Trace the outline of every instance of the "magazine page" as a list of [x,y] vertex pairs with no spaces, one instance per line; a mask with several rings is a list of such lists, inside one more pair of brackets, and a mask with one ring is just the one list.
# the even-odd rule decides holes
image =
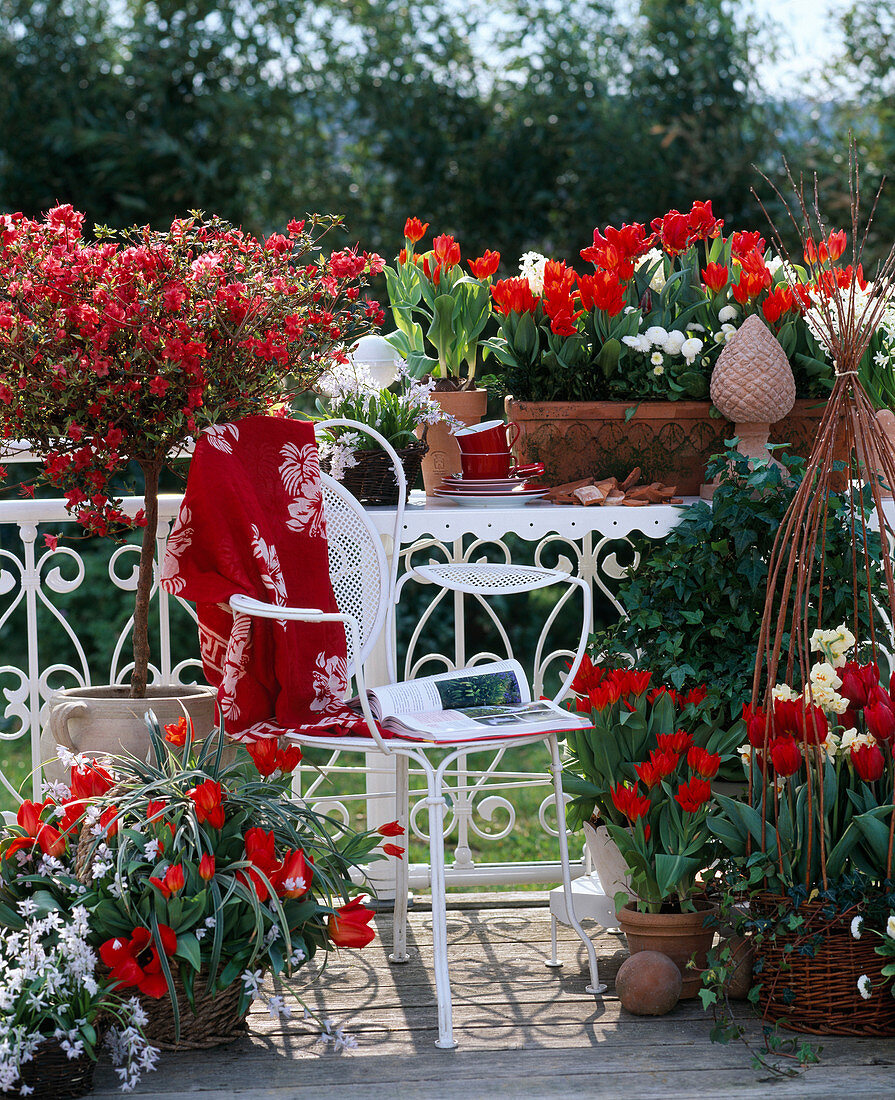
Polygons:
[[424,740],[473,740],[583,728],[588,728],[590,724],[588,717],[563,710],[550,701],[542,700],[514,705],[481,706],[410,714],[390,719],[383,724],[394,732],[407,733]]
[[443,673],[397,684],[375,687],[369,693],[375,703],[374,714],[380,719],[416,713],[454,710],[479,706],[513,706],[531,702],[531,694],[524,671],[518,661],[510,660],[479,665],[472,668]]

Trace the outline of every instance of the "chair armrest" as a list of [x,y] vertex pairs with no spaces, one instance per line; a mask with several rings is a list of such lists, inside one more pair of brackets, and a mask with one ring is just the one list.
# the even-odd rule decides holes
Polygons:
[[[230,598],[229,605],[235,613],[256,617],[308,622],[342,622],[352,639],[352,652],[359,653],[359,629],[355,617],[346,613],[326,613],[318,609],[286,607],[264,602],[242,594],[235,594]],[[354,675],[362,713],[372,737],[384,754],[391,755],[391,750],[379,731],[371,710],[362,665],[355,666]]]

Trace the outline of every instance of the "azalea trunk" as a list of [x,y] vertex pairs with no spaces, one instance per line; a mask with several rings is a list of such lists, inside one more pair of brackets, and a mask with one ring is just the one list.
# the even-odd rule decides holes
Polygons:
[[145,482],[144,497],[145,523],[143,531],[133,623],[133,644],[134,666],[131,679],[131,698],[144,698],[146,693],[150,652],[148,625],[150,599],[154,577],[155,546],[158,521],[158,495],[161,467],[159,463],[139,461]]

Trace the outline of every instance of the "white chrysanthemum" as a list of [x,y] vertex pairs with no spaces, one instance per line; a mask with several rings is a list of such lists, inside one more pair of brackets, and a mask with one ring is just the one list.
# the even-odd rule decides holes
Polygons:
[[643,334],[650,344],[654,346],[661,347],[668,338],[668,332],[663,326],[650,326]]
[[862,928],[864,921],[863,916],[858,915],[852,920],[850,928],[851,934],[854,939],[859,940],[861,937]]
[[870,979],[866,974],[862,974],[857,981],[857,987],[860,994],[863,999],[869,999],[872,994],[872,984]]
[[719,312],[718,318],[721,323],[731,322],[739,316],[739,311],[737,307],[733,305],[724,306]]
[[662,353],[658,351],[656,351],[651,354],[650,359],[651,364],[657,367],[662,365],[664,361]]
[[651,345],[648,339],[642,333],[634,336],[623,336],[621,342],[634,350],[645,354],[649,353]]
[[665,371],[665,367],[659,363],[658,365],[654,366],[652,372],[653,375],[658,377],[664,375]]
[[886,928],[886,935],[895,940],[895,914],[893,914],[888,917]]
[[666,354],[674,356],[679,354],[686,338],[685,333],[679,330],[670,330],[665,341],[662,345],[662,351]]
[[688,364],[692,364],[703,348],[703,341],[695,337],[691,337],[684,341],[681,347],[681,353]]

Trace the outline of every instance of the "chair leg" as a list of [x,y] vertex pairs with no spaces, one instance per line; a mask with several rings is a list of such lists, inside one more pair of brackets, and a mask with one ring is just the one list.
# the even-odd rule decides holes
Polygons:
[[554,734],[547,739],[550,747],[552,763],[550,768],[553,779],[564,895],[568,923],[574,928],[587,949],[590,972],[590,983],[586,988],[586,992],[596,995],[603,993],[608,986],[599,983],[596,953],[592,942],[581,926],[574,909],[566,830],[565,804],[562,786],[562,768],[557,740]]
[[395,757],[396,761],[396,818],[405,829],[404,838],[405,855],[397,861],[396,874],[396,887],[393,924],[393,951],[388,957],[391,963],[406,963],[410,957],[407,952],[407,922],[409,862],[409,761],[406,755],[398,753]]
[[439,1049],[454,1049],[457,1045],[452,1033],[452,1006],[447,951],[446,897],[444,842],[443,834],[445,811],[445,802],[440,771],[437,775],[427,764],[428,795],[427,799],[430,846],[434,969],[435,973],[439,1036],[435,1044]]
[[551,912],[551,958],[544,963],[549,968],[561,968],[564,964],[558,957],[557,926],[557,917]]

